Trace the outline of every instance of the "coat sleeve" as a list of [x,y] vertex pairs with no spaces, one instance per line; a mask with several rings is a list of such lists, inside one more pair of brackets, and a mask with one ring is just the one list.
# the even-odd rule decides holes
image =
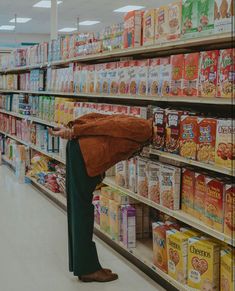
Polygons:
[[88,118],[84,124],[74,124],[73,128],[74,130],[74,134],[76,137],[89,136],[109,136],[117,138],[122,138],[127,139],[141,143],[149,141],[152,137],[153,130],[152,127],[152,120],[147,120],[140,118],[122,115],[110,116],[105,115],[100,118]]

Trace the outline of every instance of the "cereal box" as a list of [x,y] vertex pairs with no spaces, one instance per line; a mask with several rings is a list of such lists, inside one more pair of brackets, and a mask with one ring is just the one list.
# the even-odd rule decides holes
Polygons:
[[217,78],[218,70],[218,65],[219,53],[218,49],[213,51],[207,51],[201,52],[200,68],[199,79],[199,95],[203,97],[216,97],[217,91],[217,86],[218,76]]
[[216,131],[217,123],[216,119],[210,118],[198,118],[198,133],[197,156],[197,160],[201,162],[214,164],[215,160],[215,151]]
[[108,81],[108,93],[112,95],[118,93],[118,73],[117,64],[116,62],[112,62],[107,64],[108,71],[107,75]]
[[160,269],[166,273],[168,272],[167,253],[166,235],[166,231],[171,229],[170,228],[170,227],[163,224],[164,223],[158,222],[160,223],[153,223],[152,228],[153,226],[153,232],[152,230],[153,236],[153,262],[156,267]]
[[100,198],[100,227],[104,232],[108,233],[110,232],[109,219],[109,198],[103,195],[101,195]]
[[170,96],[170,92],[171,76],[172,68],[170,62],[170,57],[166,57],[164,58],[160,58],[160,68],[161,72],[160,73],[160,85],[159,89],[160,93],[160,96],[165,96],[163,97]]
[[231,185],[227,184],[225,186],[225,197],[224,216],[224,233],[230,237],[233,238],[235,238],[235,185]]
[[186,284],[187,282],[187,276],[188,246],[188,242],[189,236],[184,233],[178,231],[176,232],[171,231],[167,231],[167,247],[168,269],[168,274],[173,278],[182,284]]
[[160,90],[159,92],[160,86],[160,58],[156,58],[154,59],[150,59],[149,62],[149,68],[148,85],[148,95],[153,96],[159,96]]
[[120,223],[121,209],[120,204],[113,200],[109,200],[109,216],[110,234],[111,238],[115,241],[119,241],[120,239],[119,235]]
[[228,248],[226,249],[222,249],[220,255],[221,255],[220,260],[220,291],[235,291],[235,271],[234,258],[235,254],[233,250]]
[[195,194],[194,196],[195,186],[195,172],[191,170],[184,168],[182,170],[182,195],[181,202],[182,200],[181,208],[183,211],[189,214],[191,214],[193,213],[194,205],[194,200]]
[[219,291],[219,272],[220,250],[220,246],[214,242],[207,239],[193,238],[189,238],[188,247],[188,285],[189,287],[201,290],[211,290]]
[[108,80],[108,64],[106,63],[107,64],[103,64],[102,70],[100,71],[101,77],[101,93],[108,94],[108,87],[109,89]]
[[129,61],[128,74],[128,81],[127,79],[128,87],[128,92],[131,95],[136,95],[137,93],[137,81],[138,69],[138,65],[137,61],[133,60],[134,61]]
[[223,228],[224,220],[223,222],[224,214],[224,183],[220,180],[207,177],[206,180],[207,193],[205,199],[205,218],[204,220],[207,225],[218,231],[223,232]]
[[121,223],[122,221],[122,226],[123,234],[122,232],[123,238],[123,244],[128,248],[135,248],[136,246],[136,212],[135,208],[129,205],[123,208],[122,209],[122,216]]
[[200,220],[204,220],[205,218],[205,200],[207,193],[206,180],[206,176],[203,174],[199,173],[195,173],[195,183],[194,202],[194,216]]
[[155,25],[156,11],[155,9],[145,10],[143,17],[143,45],[145,46],[152,45],[154,44],[155,36]]
[[168,6],[168,24],[169,28],[168,29],[169,31],[167,35],[167,40],[176,40],[180,38],[181,34],[181,30],[182,14],[182,6],[181,1],[177,1],[177,2],[170,3]]
[[154,129],[153,144],[154,148],[158,150],[164,150],[165,140],[165,121],[166,123],[165,114],[165,110],[161,108],[157,107],[158,108],[154,108],[153,113],[153,120],[154,126],[153,124]]
[[120,162],[116,164],[116,174],[115,178],[116,184],[122,187],[128,188],[128,162],[126,161],[120,161]]
[[138,10],[139,11],[132,11],[127,13],[124,17],[124,27],[123,42],[124,48],[137,47],[141,46],[142,44],[142,18],[143,12]]
[[230,119],[218,119],[217,122],[216,144],[215,157],[215,163],[219,166],[225,167],[226,168],[230,170],[232,169],[234,157],[234,149],[235,145],[234,144],[235,134],[234,130],[235,126],[234,122]]
[[184,55],[182,54],[178,54],[180,55],[172,55],[170,60],[171,66],[171,77],[170,94],[173,96],[182,96],[183,94],[183,82],[184,64]]
[[166,136],[165,141],[166,139],[165,147],[165,151],[176,154],[180,153],[179,152],[179,146],[180,128],[180,124],[182,112],[181,111],[171,110],[166,110],[166,130],[165,132]]
[[199,0],[198,3],[198,28],[199,36],[204,35],[208,35],[213,33],[214,31],[214,0]]
[[196,53],[185,54],[184,67],[184,72],[183,77],[184,75],[183,94],[186,96],[198,96],[199,71],[199,67],[200,53],[196,52]]
[[234,9],[233,0],[215,0],[214,15],[214,32],[216,33],[231,32],[231,29],[234,22]]
[[89,65],[87,68],[87,92],[90,93],[94,93],[95,91],[95,65]]
[[161,168],[161,164],[156,162],[154,162],[150,161],[148,167],[148,191],[149,199],[154,202],[158,204],[160,204],[160,180]]
[[141,61],[137,61],[137,95],[146,95],[147,93],[147,89],[148,73],[148,69],[149,61],[147,60],[139,60]]
[[138,158],[137,163],[137,191],[138,195],[143,196],[143,197],[148,198],[148,180],[147,173],[148,161],[144,159]]
[[118,84],[119,82],[119,94],[123,95],[128,93],[128,75],[129,65],[129,61],[121,61],[119,64],[119,68],[118,73],[119,77],[118,80],[119,78]]
[[225,50],[220,50],[219,62],[218,75],[218,89],[217,96],[220,97],[229,98],[233,98],[235,93],[235,77],[234,79],[235,71],[235,49],[223,49]]
[[157,9],[156,10],[156,17],[155,36],[155,41],[156,43],[160,43],[165,41],[167,40],[167,36],[169,32],[168,19],[168,6],[166,5],[164,6],[162,6]]
[[131,190],[131,191],[136,193],[137,191],[137,159],[135,158],[133,158],[128,161],[129,180],[128,187],[129,185],[129,190]]
[[191,159],[195,160],[196,158],[197,145],[198,135],[198,121],[197,123],[198,118],[195,116],[191,116],[183,115],[181,116],[180,133],[180,154],[182,157]]
[[198,35],[198,1],[192,0],[182,0],[182,35],[186,38],[190,38],[197,37]]
[[162,165],[161,169],[160,184],[160,204],[163,206],[173,210],[178,210],[180,207],[180,191],[181,173],[181,169],[176,167],[166,165]]
[[104,64],[98,64],[96,65],[95,66],[96,73],[95,82],[95,92],[98,94],[102,92],[102,73],[104,69],[105,69]]

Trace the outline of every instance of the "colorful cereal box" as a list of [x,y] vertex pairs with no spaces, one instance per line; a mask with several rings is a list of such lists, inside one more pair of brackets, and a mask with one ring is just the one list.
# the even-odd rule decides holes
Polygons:
[[189,238],[188,249],[188,285],[189,287],[201,290],[214,290],[219,291],[219,269],[220,249],[219,245],[207,239],[193,238]]
[[161,164],[159,163],[150,161],[148,167],[148,189],[149,199],[154,202],[158,204],[160,204],[160,182]]
[[109,221],[109,198],[103,195],[101,195],[100,198],[100,229],[109,234],[110,230]]
[[124,27],[123,42],[124,48],[137,47],[141,46],[142,44],[142,18],[143,12],[138,10],[139,11],[132,11],[127,13],[124,17]]
[[214,164],[215,160],[215,151],[216,133],[217,123],[216,119],[210,118],[198,118],[198,133],[197,156],[197,160],[201,162]]
[[159,86],[160,95],[165,97],[170,96],[170,88],[171,80],[172,68],[170,62],[170,57],[166,57],[164,58],[160,58],[160,88]]
[[96,87],[95,92],[98,94],[102,92],[102,78],[103,78],[102,74],[105,69],[105,68],[104,64],[98,64],[95,66],[96,72],[96,76],[95,80],[96,82],[95,89]]
[[165,151],[176,154],[180,153],[179,152],[179,146],[180,128],[180,124],[182,112],[181,111],[171,110],[166,110],[166,128],[165,132],[166,136],[165,141],[166,139],[165,147]]
[[200,53],[192,53],[188,54],[185,54],[184,67],[184,75],[183,94],[186,96],[198,96],[199,71],[199,67]]
[[222,249],[220,255],[221,253],[220,262],[220,291],[234,291],[235,289],[235,271],[234,258],[235,254],[233,250],[228,248],[226,249]]
[[133,158],[128,161],[129,180],[128,187],[129,185],[129,190],[131,190],[131,191],[136,193],[137,191],[137,159],[135,158]]
[[147,175],[148,161],[144,159],[138,158],[137,161],[137,191],[138,195],[139,195],[143,197],[148,198],[148,179]]
[[108,73],[107,71],[108,85],[108,93],[112,95],[118,93],[118,74],[117,63],[115,62],[112,62],[110,63],[107,64]]
[[231,28],[234,22],[234,13],[233,0],[215,0],[214,15],[214,32],[216,33],[231,32]]
[[156,17],[155,36],[155,41],[156,43],[160,43],[165,41],[167,40],[167,36],[169,32],[168,19],[168,6],[166,5],[164,6],[162,6],[156,9]]
[[164,150],[165,140],[165,121],[166,123],[165,114],[165,110],[161,108],[157,107],[158,108],[154,108],[153,113],[154,133],[153,140],[153,144],[154,148],[160,150]]
[[115,241],[119,241],[120,239],[119,235],[120,223],[121,209],[120,204],[113,200],[109,200],[109,218],[110,234],[111,238]]
[[195,160],[196,158],[197,145],[198,135],[198,118],[195,116],[191,116],[183,115],[182,117],[181,115],[180,134],[180,154],[182,157],[191,159]]
[[194,200],[195,194],[194,196],[195,186],[195,172],[185,168],[183,168],[182,171],[182,193],[181,202],[182,200],[181,208],[183,211],[189,214],[191,214],[193,213],[194,205]]
[[128,74],[128,81],[127,79],[128,87],[129,89],[127,93],[129,93],[131,95],[136,95],[137,93],[137,82],[138,62],[134,60],[133,61],[129,61]]
[[119,63],[119,68],[118,72],[119,78],[119,94],[123,95],[128,93],[128,75],[129,61],[124,61]]
[[180,38],[181,34],[181,30],[182,14],[182,6],[181,1],[177,1],[177,2],[170,3],[168,6],[168,26],[169,28],[167,36],[167,40],[176,40]]
[[233,98],[235,93],[235,77],[234,79],[235,71],[235,49],[223,49],[225,50],[220,50],[219,62],[218,75],[218,89],[217,96],[220,97],[229,98]]
[[149,68],[148,85],[148,95],[153,96],[159,96],[160,91],[160,58],[156,58],[154,59],[150,59],[149,64]]
[[213,51],[205,51],[200,53],[201,57],[200,63],[199,84],[199,95],[203,97],[216,97],[217,91],[217,86],[218,76],[217,78],[218,70],[218,65],[219,53],[218,49]]
[[170,60],[171,66],[171,81],[170,92],[172,96],[182,96],[183,94],[183,82],[184,64],[184,55],[182,54],[178,54],[180,55],[172,55]]
[[141,61],[137,61],[137,95],[146,95],[147,93],[148,87],[147,89],[148,81],[148,69],[149,61],[147,60],[139,60]]
[[224,214],[224,183],[220,180],[207,177],[206,180],[207,193],[205,199],[205,220],[204,218],[205,223],[214,229],[223,232],[223,228],[224,220],[223,222]]
[[135,208],[129,205],[122,208],[122,216],[121,223],[122,221],[122,226],[123,234],[122,232],[123,238],[123,244],[128,248],[135,248],[136,246],[136,212]]
[[198,35],[198,1],[192,0],[182,0],[182,35],[186,38],[190,38],[197,37]]
[[200,220],[204,220],[205,218],[205,200],[207,193],[206,180],[206,176],[203,174],[199,173],[195,173],[195,178],[194,205],[194,216]]
[[154,44],[155,36],[155,26],[156,10],[154,9],[149,9],[144,12],[143,19],[143,45],[145,46],[152,45]]
[[95,65],[89,65],[87,68],[87,92],[90,93],[94,93],[95,91]]
[[208,35],[214,32],[214,0],[199,0],[198,3],[198,28],[199,36],[204,35]]
[[230,237],[233,238],[235,238],[235,185],[231,185],[227,184],[225,186],[225,197],[224,216],[224,233]]
[[122,187],[128,188],[128,162],[126,161],[120,161],[120,162],[116,164],[116,174],[115,178],[116,184]]

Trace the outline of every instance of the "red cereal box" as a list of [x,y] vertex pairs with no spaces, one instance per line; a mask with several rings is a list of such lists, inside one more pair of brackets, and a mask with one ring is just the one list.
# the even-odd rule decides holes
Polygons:
[[206,184],[206,176],[203,174],[199,173],[195,173],[195,183],[194,208],[194,216],[200,220],[204,220],[205,216],[205,199],[207,191]]
[[186,96],[198,96],[198,91],[199,71],[199,67],[200,53],[191,53],[189,54],[185,54],[184,65],[184,72],[183,77],[184,75],[183,94]]
[[166,130],[165,132],[166,136],[165,141],[166,139],[165,147],[165,151],[172,153],[178,154],[179,152],[179,144],[180,130],[180,126],[181,116],[183,113],[182,111],[170,110],[166,110]]
[[218,65],[219,51],[218,50],[215,50],[211,51],[204,51],[200,53],[200,62],[199,83],[199,96],[206,97],[216,97],[217,91],[217,82],[218,78],[217,75],[218,69]]
[[170,60],[172,69],[171,80],[171,84],[170,91],[172,96],[182,96],[183,94],[183,81],[184,63],[184,55],[182,54],[178,54],[180,55],[172,55]]
[[142,20],[143,12],[138,10],[136,11],[132,11],[127,13],[124,17],[124,27],[123,42],[124,48],[137,47],[138,47],[142,45]]
[[205,199],[205,217],[204,222],[209,226],[218,231],[223,232],[223,228],[224,220],[223,222],[224,214],[224,183],[220,180],[208,177],[206,179],[206,185],[207,191]]
[[158,107],[153,110],[154,134],[153,141],[153,147],[159,150],[164,150],[165,140],[165,110],[161,108]]
[[182,195],[181,202],[182,200],[181,208],[183,211],[189,214],[192,214],[194,210],[194,201],[195,181],[195,172],[191,170],[184,168],[182,170],[182,186],[181,191]]
[[223,49],[225,50],[220,50],[219,62],[218,77],[218,97],[230,98],[234,97],[235,91],[235,49]]
[[227,184],[225,186],[225,200],[224,219],[224,233],[230,237],[233,238],[235,237],[235,185],[231,185]]
[[123,95],[128,93],[128,77],[129,61],[124,61],[119,63],[119,69],[118,76],[119,74],[118,80],[119,90],[119,94]]

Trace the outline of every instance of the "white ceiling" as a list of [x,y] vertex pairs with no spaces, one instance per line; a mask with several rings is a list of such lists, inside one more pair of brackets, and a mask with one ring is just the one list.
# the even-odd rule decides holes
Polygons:
[[[150,8],[155,7],[172,2],[174,0],[96,0],[63,0],[63,3],[58,6],[58,29],[66,27],[76,27],[76,20],[79,15],[80,21],[89,20],[98,20],[102,22],[97,25],[86,27],[80,27],[80,31],[100,31],[105,26],[114,23],[122,21],[123,15],[122,13],[116,13],[112,11],[126,5],[141,5]],[[0,25],[5,25],[10,24],[9,21],[13,18],[15,13],[16,13],[18,17],[29,17],[33,19],[29,22],[24,24],[17,24],[17,34],[50,34],[50,9],[36,8],[32,6],[40,0],[17,0],[13,1],[9,0],[0,0]],[[10,35],[14,32],[2,32],[0,33],[5,33]]]

